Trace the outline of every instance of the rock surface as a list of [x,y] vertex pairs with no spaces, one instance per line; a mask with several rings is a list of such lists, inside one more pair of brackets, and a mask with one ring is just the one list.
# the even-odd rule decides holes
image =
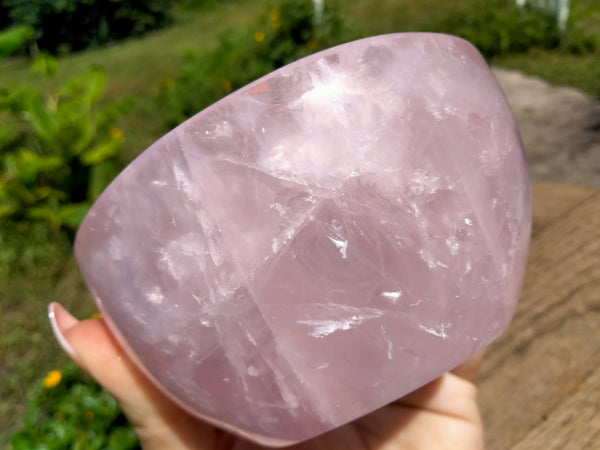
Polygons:
[[525,147],[531,175],[534,180],[552,181],[575,184],[585,184],[600,187],[600,102],[571,87],[553,85],[537,78],[528,76],[516,71],[498,68],[494,68],[494,73],[506,95],[522,135]]
[[227,97],[166,135],[134,161],[101,196],[81,226],[74,249],[82,274],[119,340],[145,371],[172,398],[191,413],[266,445],[285,445],[312,437],[381,407],[446,372],[495,339],[511,321],[523,274],[530,229],[530,198],[528,177],[520,138],[506,101],[485,62],[469,43],[449,36],[430,34],[396,34],[362,40],[322,52],[274,72]]

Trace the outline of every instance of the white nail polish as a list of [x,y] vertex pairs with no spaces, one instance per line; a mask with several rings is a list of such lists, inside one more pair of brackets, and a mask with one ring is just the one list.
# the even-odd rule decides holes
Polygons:
[[66,339],[62,333],[58,325],[56,317],[55,308],[56,303],[51,303],[48,307],[48,315],[53,332],[57,340],[62,348],[71,358],[75,358],[76,352]]

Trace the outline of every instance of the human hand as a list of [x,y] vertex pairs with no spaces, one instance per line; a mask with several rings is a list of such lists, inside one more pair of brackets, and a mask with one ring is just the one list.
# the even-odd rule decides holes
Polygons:
[[[57,302],[49,305],[49,318],[58,341],[73,360],[93,377],[115,397],[136,431],[144,449],[253,450],[261,447],[212,426],[188,414],[157,389],[129,358],[112,336],[102,318],[79,321],[72,316]],[[289,448],[294,450],[341,449],[349,450],[452,449],[468,450],[483,449],[483,432],[476,400],[476,388],[472,381],[476,374],[480,356],[476,356],[454,370],[400,399],[351,423]]]

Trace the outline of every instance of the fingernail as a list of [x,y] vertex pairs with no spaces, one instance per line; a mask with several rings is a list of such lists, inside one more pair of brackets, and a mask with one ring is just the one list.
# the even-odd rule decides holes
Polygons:
[[71,315],[66,309],[56,302],[51,302],[48,307],[48,315],[52,329],[57,340],[62,348],[69,356],[73,358],[76,356],[76,352],[66,339],[65,334],[68,330],[79,322],[76,318]]

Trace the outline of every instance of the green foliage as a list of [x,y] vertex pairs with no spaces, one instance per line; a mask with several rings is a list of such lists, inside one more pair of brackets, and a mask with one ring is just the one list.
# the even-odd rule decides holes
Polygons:
[[40,221],[25,221],[16,223],[6,220],[0,220],[0,284],[13,283],[15,274],[34,274],[38,278],[30,277],[31,281],[34,282],[44,277],[54,277],[60,274],[61,269],[71,250],[71,243],[69,237],[64,231],[55,229]]
[[16,450],[42,449],[47,450],[81,449],[92,450],[98,449],[115,450],[126,450],[140,448],[137,436],[120,409],[114,398],[87,376],[73,363],[69,362],[60,370],[50,372],[44,379],[39,381],[31,391],[27,401],[23,428],[12,436],[9,448]]
[[272,4],[263,14],[254,26],[245,30],[230,30],[221,35],[219,47],[210,52],[199,53],[195,51],[188,51],[183,55],[180,69],[175,78],[165,78],[159,97],[160,101],[166,111],[168,121],[170,126],[177,124],[216,101],[225,95],[282,66],[314,52],[342,42],[346,30],[337,5],[334,1],[325,2],[325,9],[320,12],[315,12],[313,0],[284,0]]
[[223,3],[230,0],[178,0],[178,6],[185,10],[196,10],[208,7],[213,6],[219,3]]
[[9,10],[9,16],[13,24],[32,26],[35,30],[35,39],[39,47],[54,54],[81,50],[85,48],[99,46],[109,42],[116,41],[132,36],[138,36],[147,31],[158,28],[170,22],[173,0],[125,0],[4,0],[4,7]]
[[566,51],[567,53],[583,55],[595,52],[600,52],[600,2],[590,2],[588,3],[579,1],[577,2],[571,2],[570,14],[567,29],[561,41],[561,50]]
[[32,27],[25,25],[13,27],[2,31],[0,31],[0,59],[5,58],[24,46],[25,43],[32,37],[34,32]]
[[0,90],[0,276],[4,279],[13,273],[40,270],[45,267],[56,268],[56,262],[62,260],[77,227],[92,203],[120,169],[118,155],[123,139],[122,132],[115,127],[116,120],[126,107],[127,101],[116,102],[103,107],[99,106],[106,82],[106,74],[97,67],[74,77],[54,90],[41,88],[56,71],[56,61],[50,56],[41,54],[34,61],[31,69],[41,79],[38,85]]
[[[13,222],[42,221],[56,228],[76,229],[90,205],[118,172],[119,168],[117,155],[122,143],[122,132],[114,126],[116,118],[123,112],[127,102],[123,101],[99,108],[98,104],[104,91],[107,76],[101,69],[95,68],[83,74],[75,76],[55,91],[50,92],[35,86],[0,91],[0,113],[4,119],[0,124],[0,219]],[[56,62],[51,56],[41,55],[33,63],[32,69],[40,74],[43,79],[52,76],[56,70]]]
[[519,8],[513,0],[477,0],[462,4],[433,25],[433,29],[462,37],[474,44],[485,56],[490,57],[502,54],[524,52],[534,47],[549,49],[555,48],[559,45],[561,36],[554,16],[546,11],[530,7]]

